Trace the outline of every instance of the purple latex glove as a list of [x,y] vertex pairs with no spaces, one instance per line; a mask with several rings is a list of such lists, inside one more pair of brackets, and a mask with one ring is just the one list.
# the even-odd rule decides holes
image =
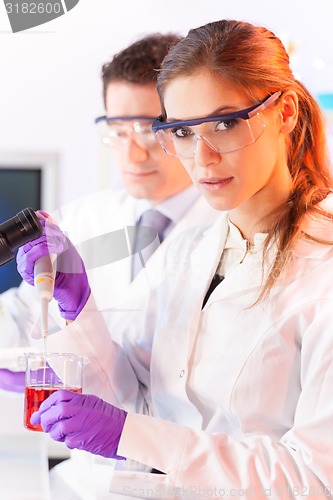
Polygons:
[[51,395],[41,404],[40,409],[31,416],[31,424],[36,425],[41,424],[44,431],[50,434],[50,437],[56,441],[64,442],[71,449],[76,448],[109,458],[114,458],[120,460],[125,459],[116,453],[127,414],[124,410],[118,408],[93,395],[78,394],[67,390],[59,390]]
[[0,389],[13,392],[24,393],[25,391],[25,372],[18,372],[12,371],[8,369],[0,369]]
[[39,238],[22,246],[18,251],[17,256],[17,269],[23,279],[33,286],[34,282],[34,266],[36,261],[41,257],[52,253],[57,255],[54,297],[57,302],[62,317],[68,320],[74,320],[82,310],[88,299],[90,294],[90,289],[86,273],[82,259],[69,239],[65,236],[57,225],[47,220],[39,220],[44,228],[44,234]]
[[[7,391],[23,393],[25,392],[26,383],[24,371],[12,371],[8,369],[0,369],[0,388]],[[56,385],[62,382],[52,368],[47,364],[47,366],[39,369],[43,371],[43,377],[49,382],[54,385]]]

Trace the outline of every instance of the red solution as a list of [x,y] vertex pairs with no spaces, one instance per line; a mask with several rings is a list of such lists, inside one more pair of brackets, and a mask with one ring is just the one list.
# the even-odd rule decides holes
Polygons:
[[30,422],[31,415],[38,410],[42,402],[55,392],[61,389],[71,390],[73,392],[82,393],[82,389],[78,388],[62,387],[52,386],[48,388],[42,387],[38,387],[30,386],[25,388],[25,398],[24,421],[24,426],[28,429],[36,431],[44,431],[40,425],[32,425]]

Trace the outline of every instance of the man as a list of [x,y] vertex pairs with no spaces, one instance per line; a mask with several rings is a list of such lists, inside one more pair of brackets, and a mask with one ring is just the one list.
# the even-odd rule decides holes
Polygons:
[[[102,69],[103,91],[106,116],[97,119],[97,126],[101,127],[103,141],[110,145],[120,173],[124,188],[118,192],[105,190],[66,205],[53,214],[55,219],[79,249],[87,268],[90,286],[98,308],[102,310],[111,309],[122,300],[134,276],[132,251],[121,247],[128,236],[126,228],[135,226],[144,212],[153,206],[170,219],[164,233],[161,249],[167,245],[171,238],[188,227],[213,221],[218,215],[199,195],[179,160],[168,155],[163,151],[151,129],[152,120],[160,114],[160,102],[156,89],[157,71],[170,46],[179,40],[178,36],[171,34],[154,34],[139,40],[117,54]],[[0,341],[0,346],[7,347],[25,344],[29,340],[32,329],[39,314],[39,304],[34,299],[31,287],[24,283],[17,289],[9,290],[0,296],[0,319],[7,327],[0,329],[7,336]],[[50,322],[51,332],[62,326],[55,305],[51,310],[55,323]],[[138,260],[136,267],[145,266],[145,262]],[[148,258],[143,250],[141,257]]]
[[[90,285],[98,310],[112,312],[122,301],[133,279],[145,282],[145,270],[134,279],[133,260],[138,256],[123,244],[128,238],[131,229],[139,223],[142,215],[150,208],[157,209],[170,219],[162,236],[163,242],[149,260],[158,262],[158,254],[164,251],[171,239],[185,229],[199,224],[212,222],[219,215],[199,195],[178,159],[170,157],[163,151],[151,130],[152,120],[160,114],[160,102],[156,89],[157,71],[171,44],[178,42],[178,36],[155,34],[139,40],[117,54],[102,69],[103,89],[106,117],[97,118],[97,125],[102,128],[102,140],[110,146],[118,167],[124,188],[118,191],[105,190],[79,200],[62,207],[53,216],[80,251],[86,266]],[[91,469],[84,454],[79,452],[67,463],[60,464],[51,474],[53,498],[72,499],[116,498],[107,492],[111,476],[110,460],[97,459],[103,465]],[[39,305],[30,286],[23,282],[20,287],[4,293],[0,299],[6,321],[6,331],[0,326],[0,332],[7,331],[6,344],[2,342],[3,347],[19,345],[29,342],[31,331],[38,331],[39,326],[34,324],[39,314]],[[52,312],[54,323],[50,323],[50,331],[58,329],[61,324],[55,303]],[[147,257],[143,248],[138,264],[145,268]],[[0,371],[0,388],[2,375]]]

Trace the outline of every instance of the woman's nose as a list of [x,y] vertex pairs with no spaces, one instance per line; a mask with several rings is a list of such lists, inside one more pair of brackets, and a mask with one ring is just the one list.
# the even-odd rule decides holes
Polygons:
[[203,165],[207,165],[211,163],[215,163],[219,162],[221,158],[221,154],[217,151],[213,144],[206,138],[199,134],[195,136],[193,145],[194,151],[194,157],[197,164]]

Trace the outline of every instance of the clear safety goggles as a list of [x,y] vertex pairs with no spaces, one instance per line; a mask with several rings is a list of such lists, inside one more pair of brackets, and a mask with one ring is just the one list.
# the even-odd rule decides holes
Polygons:
[[200,118],[186,120],[164,121],[162,115],[155,120],[152,127],[162,147],[169,155],[177,157],[181,159],[190,159],[195,157],[197,140],[203,140],[212,149],[218,153],[224,154],[242,149],[256,142],[262,134],[265,127],[265,123],[261,112],[276,101],[281,96],[282,92],[277,91],[259,103],[245,109],[234,112]]
[[95,120],[103,143],[109,146],[116,147],[121,147],[126,145],[131,137],[134,135],[136,142],[144,148],[150,147],[156,143],[157,145],[156,136],[152,129],[152,124],[157,117],[143,116],[123,116],[113,117],[101,116],[95,119]]

